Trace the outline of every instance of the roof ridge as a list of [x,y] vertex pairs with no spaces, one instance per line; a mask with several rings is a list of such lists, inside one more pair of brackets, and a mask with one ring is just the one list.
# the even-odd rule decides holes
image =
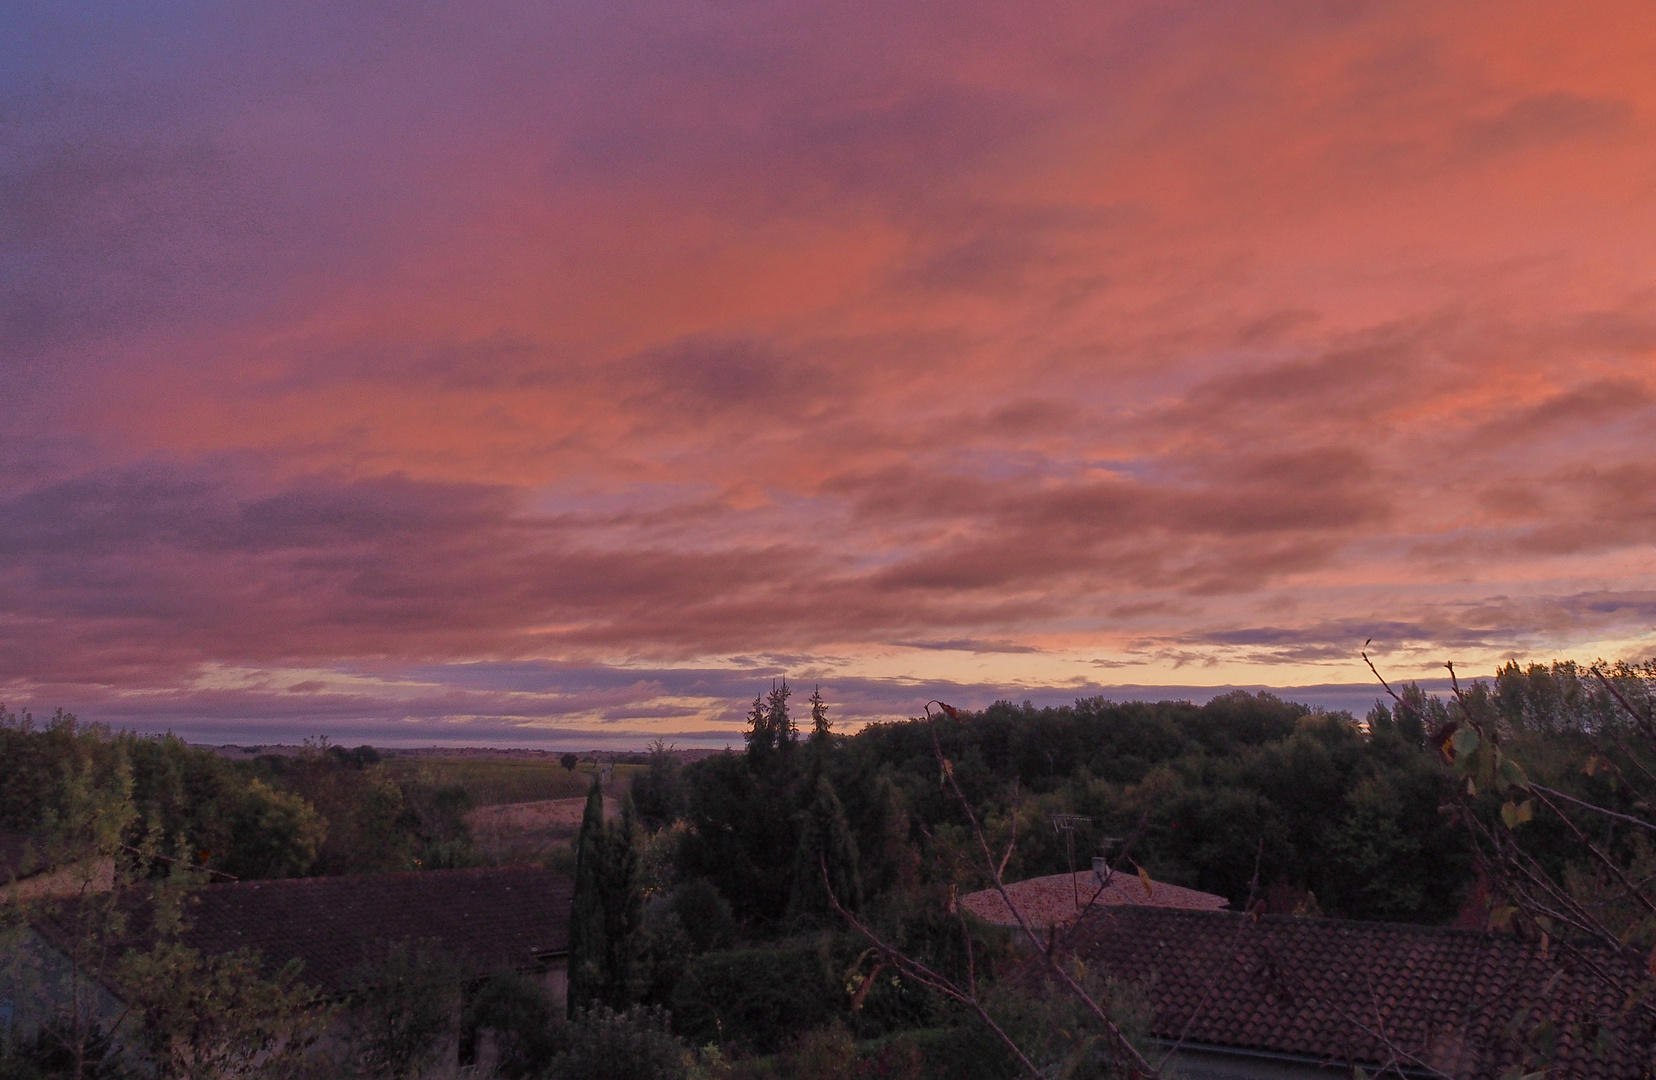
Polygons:
[[1159,907],[1152,905],[1098,907],[1093,910],[1139,917],[1187,916],[1194,917],[1221,916],[1231,919],[1250,917],[1276,925],[1336,926],[1362,929],[1369,932],[1395,931],[1421,935],[1461,936],[1483,940],[1510,941],[1524,945],[1521,939],[1512,934],[1488,930],[1476,930],[1457,927],[1375,920],[1365,920],[1326,916],[1313,916],[1273,913],[1252,916],[1247,912],[1228,909],[1206,909]]

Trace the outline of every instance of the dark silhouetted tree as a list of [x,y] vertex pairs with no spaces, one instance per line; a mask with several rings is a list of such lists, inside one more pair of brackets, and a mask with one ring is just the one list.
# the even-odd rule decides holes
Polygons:
[[820,692],[820,686],[816,686],[810,698],[812,727],[810,737],[813,742],[819,744],[826,743],[830,737],[832,725],[827,716],[827,705]]
[[829,915],[832,908],[823,880],[823,867],[827,870],[828,885],[841,904],[849,910],[855,910],[861,905],[862,887],[858,864],[857,848],[842,805],[829,781],[824,777],[817,780],[813,799],[806,811],[795,856],[793,880],[789,903],[789,916],[795,919]]
[[762,696],[755,696],[748,718],[749,728],[745,735],[748,762],[755,770],[767,765],[775,748],[775,738],[769,722],[769,716]]
[[630,790],[633,806],[643,824],[651,830],[659,829],[675,820],[683,811],[683,797],[677,755],[658,738],[651,747],[648,770],[634,778]]
[[633,843],[630,811],[616,824],[604,822],[601,787],[596,774],[589,793],[577,842],[574,891],[570,927],[568,1005],[570,1016],[599,1004],[624,1010],[632,993],[635,936],[641,922],[642,904],[637,885],[637,861]]
[[591,1006],[605,980],[603,968],[606,959],[603,890],[603,865],[606,853],[601,789],[598,777],[594,774],[576,844],[576,860],[569,937],[568,1010],[572,1017],[577,1010]]
[[798,742],[797,726],[790,717],[787,702],[792,692],[784,677],[779,685],[774,685],[766,700],[766,709],[767,721],[775,744],[786,756]]

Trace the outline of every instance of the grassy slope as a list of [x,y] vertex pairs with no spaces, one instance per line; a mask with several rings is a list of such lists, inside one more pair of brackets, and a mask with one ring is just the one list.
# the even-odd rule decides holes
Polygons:
[[[384,764],[394,778],[416,780],[434,786],[458,785],[466,789],[476,806],[483,806],[580,797],[585,795],[591,782],[592,764],[583,762],[575,772],[569,772],[555,761],[473,758],[422,757],[418,758],[392,758]],[[640,766],[616,765],[614,773],[615,787],[623,787]]]

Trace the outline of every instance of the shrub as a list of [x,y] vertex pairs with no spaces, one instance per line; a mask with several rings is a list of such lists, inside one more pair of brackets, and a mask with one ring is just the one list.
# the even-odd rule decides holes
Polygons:
[[372,957],[359,969],[349,1005],[351,1055],[358,1072],[375,1077],[398,1078],[418,1074],[454,1030],[458,1019],[461,976],[458,962],[433,942],[421,942],[390,945],[382,955]]
[[[901,1032],[862,1044],[865,1058],[873,1067],[866,1075],[880,1077],[915,1076],[920,1080],[1000,1080],[1018,1074],[1018,1067],[999,1040],[980,1026],[921,1029]],[[900,1071],[911,1062],[919,1066],[915,1072]]]
[[705,951],[727,947],[734,942],[738,927],[729,904],[712,883],[704,878],[694,878],[679,885],[671,893],[668,902],[669,910],[676,916],[698,951]]
[[600,1077],[610,1080],[687,1080],[694,1066],[694,1057],[669,1030],[669,1017],[663,1010],[636,1008],[619,1014],[603,1006],[579,1013],[563,1030],[565,1048],[552,1059],[548,1080],[590,1080]]
[[542,986],[529,977],[508,971],[493,976],[470,993],[462,1014],[460,1054],[463,1064],[475,1059],[478,1038],[484,1031],[492,1035],[496,1052],[495,1071],[504,1080],[515,1080],[540,1074],[547,1066],[556,1048],[553,1028],[558,1012]]
[[[1123,1080],[1132,1073],[1117,1062],[1101,1026],[1076,997],[1050,980],[1031,986],[1002,982],[991,994],[987,1010],[1038,1067],[1077,1080]],[[1145,1018],[1142,1000],[1134,988],[1072,959],[1070,974],[1107,1013],[1142,1053],[1148,1049],[1142,1042]],[[1010,1055],[1001,1052],[1010,1068]]]
[[694,1044],[733,1043],[755,1053],[775,1053],[793,1034],[822,1025],[840,1012],[847,997],[834,975],[831,958],[814,944],[797,945],[746,949],[705,954],[689,964],[672,997],[675,1029]]

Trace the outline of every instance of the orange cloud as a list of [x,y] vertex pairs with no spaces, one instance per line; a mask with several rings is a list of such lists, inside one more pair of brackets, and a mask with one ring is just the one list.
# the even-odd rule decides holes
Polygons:
[[[0,483],[0,687],[19,693],[206,695],[225,666],[322,695],[300,671],[331,664],[734,664],[730,657],[773,655],[847,679],[887,679],[897,709],[910,679],[1027,687],[1089,684],[1100,663],[1160,676],[1194,663],[1230,682],[1341,681],[1368,626],[1397,630],[1399,657],[1648,647],[1656,381],[1655,20],[1642,4],[1543,5],[1126,4],[899,11],[876,5],[690,7],[658,0],[632,7],[231,13],[130,12],[95,27],[46,8],[15,23],[0,85],[11,130],[0,307],[11,438]],[[591,707],[664,717],[691,706],[643,697]]]

